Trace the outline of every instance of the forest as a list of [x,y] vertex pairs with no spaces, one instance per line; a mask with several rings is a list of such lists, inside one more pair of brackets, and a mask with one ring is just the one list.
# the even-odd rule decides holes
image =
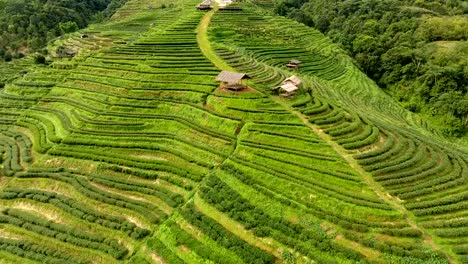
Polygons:
[[127,0],[17,0],[0,0],[0,57],[6,61],[10,61],[16,58],[20,58],[31,52],[37,51],[46,52],[41,50],[49,41],[64,34],[73,32],[81,28],[85,27],[91,22],[98,22],[114,13],[116,9],[124,4]]
[[276,3],[275,9],[276,13],[296,20],[319,30],[345,49],[359,67],[382,88],[400,102],[406,109],[422,115],[447,135],[456,136],[467,135],[468,128],[468,2],[461,0],[345,0],[281,0]]

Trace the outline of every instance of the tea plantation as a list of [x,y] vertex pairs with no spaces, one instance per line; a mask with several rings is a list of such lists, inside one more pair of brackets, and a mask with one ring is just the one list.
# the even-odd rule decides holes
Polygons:
[[[233,3],[228,10],[197,11],[198,0],[129,0],[110,20],[49,43],[50,65],[37,65],[29,57],[3,66],[0,71],[6,82],[0,93],[0,263],[357,263],[468,263],[468,152],[466,147],[454,144],[432,129],[420,117],[403,109],[368,79],[338,47],[316,30],[272,14],[272,0],[256,0]],[[247,73],[251,78],[245,91],[235,92],[220,88],[215,79],[221,70]],[[271,90],[292,74],[303,80],[299,92],[291,97],[280,96]],[[78,52],[73,58],[59,58],[58,47]],[[291,70],[284,66],[291,58],[303,61],[299,69]]]

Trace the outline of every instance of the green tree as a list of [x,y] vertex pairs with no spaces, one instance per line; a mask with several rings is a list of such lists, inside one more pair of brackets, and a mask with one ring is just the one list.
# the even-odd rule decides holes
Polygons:
[[79,28],[76,22],[72,21],[67,21],[69,22],[59,23],[59,27],[63,35],[64,34],[71,33],[77,31]]

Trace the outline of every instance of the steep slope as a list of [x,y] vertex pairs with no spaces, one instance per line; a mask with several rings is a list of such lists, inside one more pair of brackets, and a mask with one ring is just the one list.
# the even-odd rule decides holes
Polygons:
[[[276,17],[265,17],[260,10],[252,7],[247,14],[220,13],[219,19],[212,30],[213,37],[219,44],[218,53],[240,69],[252,74],[259,83],[271,88],[279,82],[286,62],[293,58],[303,60],[303,66],[299,71],[301,77],[309,82],[309,93],[292,105],[299,111],[308,116],[310,121],[316,124],[352,155],[366,171],[371,173],[389,195],[396,195],[398,205],[402,202],[409,209],[413,209],[416,216],[421,216],[422,225],[433,229],[428,232],[445,239],[440,239],[441,243],[455,245],[455,251],[464,254],[460,247],[465,246],[462,229],[435,229],[433,220],[440,219],[438,228],[451,226],[448,221],[465,212],[466,168],[466,152],[455,150],[448,143],[427,131],[411,114],[399,109],[396,104],[378,92],[377,88],[359,72],[346,58],[331,52],[333,45],[316,32],[298,24]],[[335,62],[329,66],[326,63],[327,59]],[[326,98],[326,102],[321,102],[319,97]],[[264,71],[257,72],[263,65]],[[289,29],[281,33],[281,28]],[[423,131],[426,136],[418,132]],[[449,205],[452,209],[445,208]]]
[[[51,67],[33,68],[23,77],[7,85],[1,95],[3,168],[0,180],[0,258],[13,263],[26,261],[128,263],[429,263],[466,262],[466,200],[467,154],[441,139],[429,140],[431,133],[385,97],[325,38],[317,32],[285,19],[269,15],[261,8],[249,3],[236,3],[244,10],[233,12],[210,11],[206,13],[195,10],[196,1],[133,0],[120,9],[110,22],[89,29],[95,40],[65,39],[64,43],[73,49],[79,41],[85,42],[77,57],[69,61],[56,61]],[[283,67],[284,61],[299,56],[305,63],[298,75],[305,81],[304,90],[291,100],[272,95],[270,88],[292,73]],[[253,78],[248,91],[236,94],[219,88],[214,79],[220,70],[233,69],[249,73]]]

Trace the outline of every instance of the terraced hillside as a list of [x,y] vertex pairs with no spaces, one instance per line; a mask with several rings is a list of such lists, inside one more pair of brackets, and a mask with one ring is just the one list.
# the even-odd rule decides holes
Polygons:
[[[90,27],[85,31],[93,37],[87,39],[71,36],[51,45],[51,49],[61,45],[78,50],[78,55],[71,60],[57,59],[48,67],[31,66],[23,76],[7,84],[0,94],[0,143],[2,167],[0,181],[0,262],[13,263],[364,263],[468,263],[468,214],[467,201],[468,155],[466,150],[433,133],[418,117],[407,113],[379,91],[377,87],[353,66],[351,60],[317,31],[269,13],[270,0],[236,3],[243,11],[196,11],[198,1],[130,0],[108,22]],[[247,91],[236,93],[220,89],[214,79],[221,69],[245,72],[252,77]],[[284,98],[271,92],[271,88],[293,73],[305,81],[300,92],[292,98]],[[291,58],[302,59],[303,65],[297,73],[283,66]]]

